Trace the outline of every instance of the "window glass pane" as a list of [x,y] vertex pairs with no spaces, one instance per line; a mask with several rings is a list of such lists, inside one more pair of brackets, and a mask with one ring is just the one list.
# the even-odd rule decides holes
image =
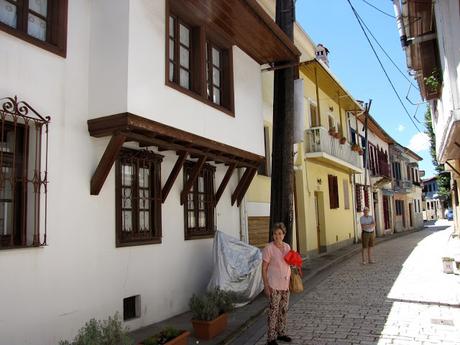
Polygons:
[[184,25],[180,24],[180,43],[187,47],[190,47],[190,30],[186,27]]
[[149,169],[147,168],[139,168],[139,187],[148,187],[149,185]]
[[132,182],[133,167],[131,165],[127,165],[123,164],[122,169],[122,185],[125,186],[131,186]]
[[190,87],[189,73],[188,71],[181,68],[180,71],[180,86],[189,89]]
[[173,39],[169,39],[169,58],[170,60],[174,60],[175,59],[174,52],[174,41]]
[[199,208],[200,210],[204,210],[205,209],[204,198],[205,200],[205,195],[201,194],[199,196]]
[[196,226],[195,221],[195,216],[194,212],[188,212],[188,227],[190,228],[194,228]]
[[215,87],[213,89],[213,102],[220,105],[221,104],[220,89]]
[[174,39],[174,23],[175,19],[174,18],[170,16],[169,19],[169,33],[170,37],[173,37]]
[[47,0],[29,0],[29,8],[34,11],[40,14],[45,17],[47,17]]
[[213,84],[216,86],[220,87],[221,83],[220,85],[220,70],[216,68],[213,68]]
[[194,208],[194,203],[193,194],[189,193],[191,194],[188,194],[188,208],[189,210],[193,210]]
[[198,192],[202,193],[203,191],[204,193],[204,178],[203,176],[199,176],[198,179]]
[[150,231],[150,224],[149,219],[150,213],[147,209],[147,211],[140,211],[139,214],[139,231],[148,232]]
[[180,49],[180,62],[181,66],[185,67],[185,68],[189,69],[190,52],[188,49],[181,46]]
[[12,27],[15,28],[17,27],[17,10],[16,6],[10,3],[5,0],[0,0],[0,22]]
[[212,62],[214,66],[220,67],[220,53],[218,49],[212,48]]
[[174,79],[174,64],[170,62],[169,67],[169,81],[171,81],[171,83]]
[[128,209],[132,208],[131,198],[132,200],[131,193],[131,188],[123,188],[122,191],[122,208],[126,208]]
[[40,18],[29,13],[28,22],[28,33],[29,35],[43,41],[47,40],[46,39],[46,22]]
[[[12,233],[13,227],[13,205],[12,201],[7,201],[9,202],[1,202],[0,205],[0,235],[8,235]],[[1,198],[4,198],[3,194]]]
[[130,211],[125,211],[127,210],[123,211],[122,212],[122,231],[129,232],[133,231],[132,230],[132,212]]
[[199,222],[198,226],[201,228],[204,228],[206,225],[206,220],[205,213],[204,211],[200,211],[199,214]]

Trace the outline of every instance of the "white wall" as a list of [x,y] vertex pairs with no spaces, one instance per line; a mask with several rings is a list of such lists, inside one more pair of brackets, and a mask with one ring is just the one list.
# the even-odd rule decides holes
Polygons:
[[[203,289],[210,274],[212,239],[184,241],[183,209],[179,201],[183,178],[181,172],[162,208],[162,244],[115,248],[115,174],[112,168],[99,196],[89,196],[90,179],[109,139],[89,137],[86,119],[128,111],[259,154],[263,152],[262,117],[260,67],[236,47],[234,50],[235,92],[235,119],[229,116],[166,87],[164,83],[164,9],[161,1],[134,1],[110,0],[92,1],[69,1],[67,58],[62,58],[0,31],[0,97],[15,95],[28,102],[40,113],[51,116],[49,138],[48,247],[0,250],[0,289],[3,298],[0,313],[0,343],[12,345],[32,345],[55,344],[61,339],[73,337],[78,329],[92,317],[104,319],[122,309],[123,298],[141,294],[141,317],[125,324],[134,329],[185,311],[191,294]],[[230,205],[231,192],[236,188],[237,178],[235,173],[216,207],[217,228],[238,238],[239,234],[239,209]],[[165,156],[162,165],[162,180],[164,184],[176,160],[175,152],[160,152]],[[217,165],[215,184],[217,188],[226,171],[224,165]],[[150,39],[153,44],[142,47]],[[107,16],[109,6],[111,15]]]

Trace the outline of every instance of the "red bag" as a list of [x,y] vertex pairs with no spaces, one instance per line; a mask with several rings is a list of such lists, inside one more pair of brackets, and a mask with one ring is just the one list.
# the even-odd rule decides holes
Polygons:
[[302,259],[299,253],[293,250],[291,250],[285,255],[284,259],[289,265],[298,267],[299,272],[302,277],[302,270],[301,272],[302,263]]

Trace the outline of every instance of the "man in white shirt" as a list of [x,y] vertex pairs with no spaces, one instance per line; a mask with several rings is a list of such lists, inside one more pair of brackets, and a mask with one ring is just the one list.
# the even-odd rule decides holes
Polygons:
[[369,208],[365,207],[363,210],[364,215],[360,217],[360,221],[362,232],[361,236],[362,244],[362,263],[366,265],[367,261],[365,259],[365,252],[367,248],[368,256],[368,263],[372,264],[376,262],[372,259],[372,247],[374,246],[375,232],[375,222],[373,217],[369,215]]

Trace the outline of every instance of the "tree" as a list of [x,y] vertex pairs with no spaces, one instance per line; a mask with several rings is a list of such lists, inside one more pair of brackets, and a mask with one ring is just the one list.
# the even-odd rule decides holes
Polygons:
[[428,136],[430,141],[430,152],[433,164],[437,173],[438,194],[445,207],[447,207],[451,204],[450,181],[450,173],[444,170],[444,164],[439,164],[436,156],[436,152],[435,135],[432,124],[432,119],[431,112],[428,106],[425,115],[425,132]]

